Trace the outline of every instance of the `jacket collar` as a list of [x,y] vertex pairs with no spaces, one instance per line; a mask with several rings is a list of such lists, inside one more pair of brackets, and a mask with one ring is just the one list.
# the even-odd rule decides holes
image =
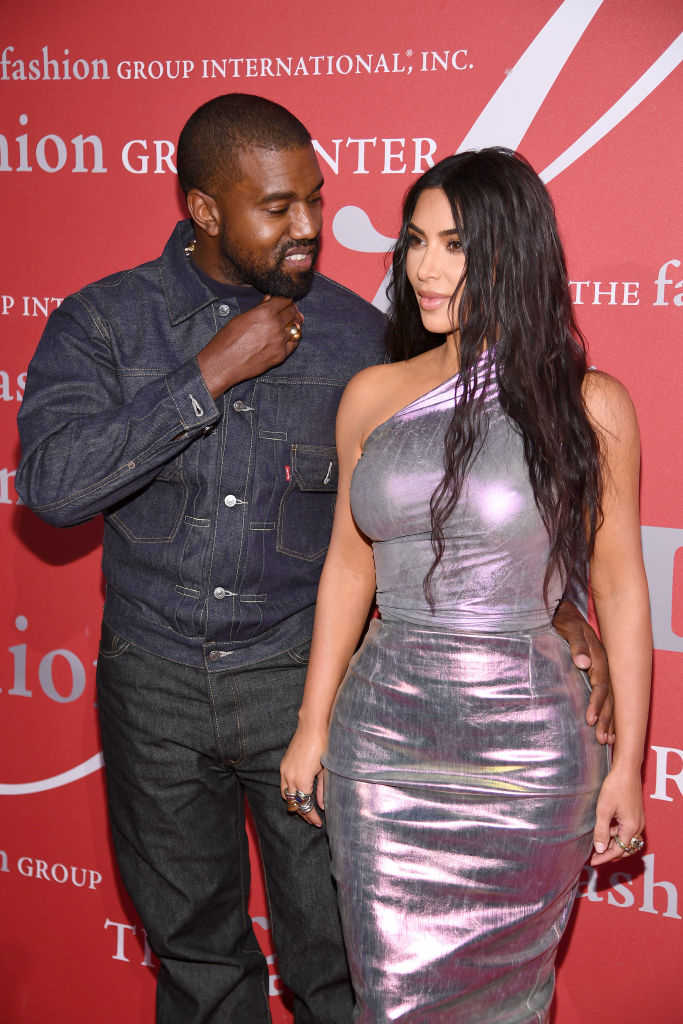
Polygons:
[[194,240],[194,229],[190,219],[177,222],[158,262],[159,272],[170,322],[175,326],[216,301],[216,297],[200,280],[189,264],[185,249]]
[[[170,323],[174,326],[188,319],[202,309],[220,300],[202,282],[189,264],[189,260],[185,253],[185,247],[190,245],[195,236],[194,228],[191,220],[187,219],[177,223],[157,263]],[[322,276],[316,272],[312,288],[303,299],[296,302],[299,307],[315,289]]]

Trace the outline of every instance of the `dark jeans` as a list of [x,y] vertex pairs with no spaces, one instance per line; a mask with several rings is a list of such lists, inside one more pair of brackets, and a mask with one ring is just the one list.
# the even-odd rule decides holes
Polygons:
[[349,1024],[353,1005],[325,834],[286,812],[279,790],[279,764],[293,732],[302,692],[307,652],[303,646],[240,670],[209,673],[154,656],[115,634],[104,624],[97,673],[99,709],[106,769],[110,818],[121,875],[145,927],[152,948],[161,962],[157,991],[157,1024],[264,1024],[269,1021],[268,970],[247,911],[251,870],[243,810],[246,795],[256,825],[265,875],[271,925],[281,979],[293,991],[296,1024]]

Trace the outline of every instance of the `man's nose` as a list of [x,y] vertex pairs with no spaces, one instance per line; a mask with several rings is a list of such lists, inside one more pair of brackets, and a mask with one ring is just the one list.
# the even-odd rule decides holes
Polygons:
[[319,234],[321,229],[322,223],[319,207],[313,209],[307,204],[297,204],[292,206],[290,211],[291,215],[290,224],[290,236],[294,239],[315,239]]

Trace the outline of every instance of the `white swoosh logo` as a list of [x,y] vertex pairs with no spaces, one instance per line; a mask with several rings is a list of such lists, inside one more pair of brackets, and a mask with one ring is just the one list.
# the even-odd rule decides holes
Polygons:
[[[483,110],[456,151],[493,145],[505,145],[513,150],[517,148],[558,76],[601,4],[604,0],[565,0],[535,38]],[[588,151],[635,109],[683,60],[683,32],[619,100],[539,175],[544,182],[549,182]],[[386,253],[393,243],[376,231],[365,211],[348,205],[338,210],[333,222],[333,235],[344,247],[361,252]],[[385,312],[388,308],[386,290],[392,273],[389,269],[372,302]]]
[[46,791],[64,786],[83,778],[101,769],[104,764],[102,752],[100,752],[81,764],[67,771],[51,777],[33,782],[8,784],[0,783],[0,795],[22,795]]

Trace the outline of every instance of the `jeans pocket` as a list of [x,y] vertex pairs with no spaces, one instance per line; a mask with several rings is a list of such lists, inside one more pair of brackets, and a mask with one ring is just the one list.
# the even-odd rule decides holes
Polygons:
[[288,656],[298,665],[307,665],[309,660],[311,643],[311,639],[309,638],[287,651]]
[[102,626],[100,642],[98,654],[100,658],[111,659],[118,657],[126,651],[130,647],[130,642],[118,634],[103,622]]

